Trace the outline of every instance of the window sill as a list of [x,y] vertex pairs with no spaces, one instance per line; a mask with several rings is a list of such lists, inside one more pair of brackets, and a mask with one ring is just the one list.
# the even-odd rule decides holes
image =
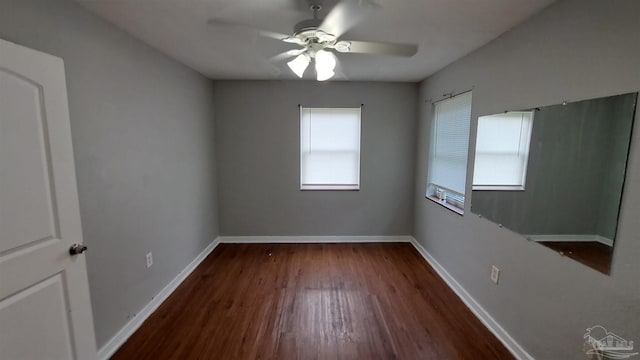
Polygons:
[[473,185],[472,188],[473,191],[523,191],[525,190],[524,186],[516,185]]
[[432,196],[426,196],[426,198],[460,215],[464,215],[464,210],[446,202],[447,201],[442,201],[437,198],[438,197]]
[[359,185],[301,185],[300,190],[303,191],[333,191],[331,190],[338,191],[360,191]]

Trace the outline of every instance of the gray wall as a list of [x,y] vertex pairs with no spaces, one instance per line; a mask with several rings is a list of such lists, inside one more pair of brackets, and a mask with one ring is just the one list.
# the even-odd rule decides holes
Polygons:
[[[640,341],[640,281],[640,224],[637,220],[640,206],[640,125],[634,129],[611,275],[607,276],[569,259],[470,213],[467,203],[465,216],[459,216],[424,198],[431,106],[422,102],[419,126],[415,198],[416,210],[415,237],[480,304],[536,359],[585,359],[582,351],[583,335],[587,327],[601,325],[627,339]],[[474,140],[477,116],[499,112],[509,109],[520,109],[636,91],[640,88],[640,20],[640,2],[633,0],[604,1],[598,0],[566,0],[557,3],[483,47],[432,76],[421,84],[421,99],[440,98],[441,94],[473,88],[472,135]],[[497,265],[502,271],[499,286],[493,285],[489,278],[491,264]],[[467,178],[467,194],[471,193],[473,154],[471,150]],[[476,148],[472,139],[470,149]]]
[[[414,176],[417,85],[404,83],[357,83],[335,82],[324,83],[300,81],[224,81],[216,83],[216,138],[219,192],[220,196],[220,230],[222,235],[407,235],[413,232],[413,206],[412,193]],[[299,167],[300,137],[298,104],[313,107],[353,107],[363,104],[361,134],[361,191],[299,191]]]
[[473,212],[521,234],[596,234],[614,240],[621,194],[634,111],[635,93],[581,101],[563,105],[545,106],[536,111],[531,140],[525,191],[473,191],[471,208]]
[[[0,38],[61,57],[65,64],[84,239],[89,248],[87,259],[98,346],[102,346],[139,310],[211,242],[218,233],[216,204],[213,106],[212,102],[213,86],[211,81],[175,62],[84,10],[70,0],[0,0]],[[153,250],[155,264],[149,269],[145,269],[145,253]]]

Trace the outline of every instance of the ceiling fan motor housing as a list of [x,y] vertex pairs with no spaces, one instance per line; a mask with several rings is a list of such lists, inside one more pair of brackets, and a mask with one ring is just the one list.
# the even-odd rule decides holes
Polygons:
[[321,25],[322,21],[321,19],[307,19],[309,20],[304,20],[297,23],[294,27],[294,35],[302,34],[302,33],[310,31],[314,31]]
[[317,28],[321,25],[322,21],[321,19],[308,19],[297,23],[294,27],[294,37],[301,39],[304,42],[308,44],[318,43],[326,46],[334,44],[336,41],[336,37],[323,31]]

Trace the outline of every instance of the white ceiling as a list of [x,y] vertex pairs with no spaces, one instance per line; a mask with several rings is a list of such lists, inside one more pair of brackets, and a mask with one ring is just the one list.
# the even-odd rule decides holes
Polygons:
[[[296,79],[283,61],[273,63],[268,59],[277,54],[296,47],[273,39],[261,37],[244,26],[234,26],[221,24],[239,24],[290,35],[296,22],[312,17],[306,0],[76,0],[88,9],[180,62],[213,79]],[[375,0],[382,8],[342,36],[341,39],[407,43],[419,44],[418,54],[410,58],[354,54],[338,54],[339,66],[335,80],[419,81],[495,38],[555,1],[553,0]],[[320,17],[326,13],[337,0],[324,0],[325,5]],[[305,78],[313,79],[313,71],[307,71]],[[217,25],[206,24],[212,18]]]

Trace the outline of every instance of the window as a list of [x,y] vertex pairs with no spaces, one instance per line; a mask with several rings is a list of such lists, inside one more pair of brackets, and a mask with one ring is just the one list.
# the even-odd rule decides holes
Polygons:
[[301,107],[301,121],[300,125],[301,145],[300,166],[301,170],[300,185],[302,190],[359,190],[360,178],[360,144],[361,108],[307,108]]
[[461,214],[464,208],[468,147],[471,111],[472,93],[467,92],[452,98],[435,103],[434,118],[431,136],[431,147],[428,171],[428,182],[426,194],[427,198],[435,201]]
[[534,115],[532,111],[513,111],[500,114],[478,117],[478,125],[473,183],[473,190],[524,190],[531,134]]

